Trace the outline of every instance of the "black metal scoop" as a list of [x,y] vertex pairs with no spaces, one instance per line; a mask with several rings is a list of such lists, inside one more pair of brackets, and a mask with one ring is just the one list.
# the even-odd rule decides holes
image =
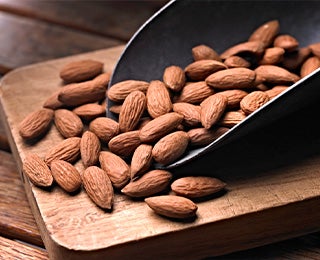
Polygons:
[[[183,68],[192,62],[191,50],[195,45],[204,44],[213,47],[219,54],[231,46],[247,39],[254,29],[267,21],[277,19],[280,24],[280,32],[290,34],[297,38],[301,47],[320,41],[320,1],[205,1],[177,0],[168,3],[145,23],[136,33],[128,43],[117,64],[113,73],[109,87],[118,82],[129,79],[149,81],[162,78],[164,68],[170,65],[177,65]],[[250,115],[239,124],[235,126],[222,136],[207,146],[189,151],[184,157],[172,164],[164,168],[174,168],[182,165],[187,166],[191,165],[200,157],[206,153],[205,160],[211,160],[210,155],[218,148],[246,135],[256,129],[261,128],[298,111],[320,99],[320,69],[314,72],[293,85],[280,95]],[[108,111],[107,116],[112,118],[116,117]],[[108,108],[112,105],[112,101],[108,100]]]

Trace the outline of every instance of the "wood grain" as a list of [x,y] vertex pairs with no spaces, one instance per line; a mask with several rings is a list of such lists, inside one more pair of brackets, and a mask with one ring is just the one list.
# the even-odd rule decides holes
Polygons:
[[[234,178],[230,175],[226,178],[228,185],[228,192],[223,196],[207,201],[198,201],[198,217],[192,222],[174,221],[155,215],[142,201],[133,201],[120,194],[116,194],[114,210],[110,213],[97,208],[89,199],[84,190],[73,196],[68,195],[56,186],[50,192],[33,187],[23,175],[25,189],[45,244],[51,259],[63,259],[67,254],[70,259],[98,259],[102,257],[109,257],[115,259],[131,259],[138,256],[143,259],[149,259],[155,256],[168,259],[192,259],[224,254],[259,246],[319,230],[320,206],[320,179],[319,175],[320,163],[319,156],[315,155],[293,163],[259,172]],[[62,85],[57,75],[59,70],[64,64],[73,60],[90,57],[104,62],[106,71],[112,69],[123,47],[117,47],[27,66],[14,71],[5,76],[1,83],[1,114],[7,118],[6,123],[11,130],[9,138],[12,142],[13,154],[20,169],[21,163],[27,153],[34,152],[43,157],[48,147],[57,143],[61,138],[56,129],[52,128],[46,137],[32,146],[23,142],[19,136],[17,126],[24,116],[42,105],[44,99]],[[23,81],[28,91],[19,87]]]

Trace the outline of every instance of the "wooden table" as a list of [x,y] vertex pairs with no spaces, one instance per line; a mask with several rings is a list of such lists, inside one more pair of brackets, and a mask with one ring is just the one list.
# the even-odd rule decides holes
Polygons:
[[[0,0],[0,24],[2,35],[0,45],[0,72],[2,76],[13,69],[38,62],[106,48],[125,44],[144,21],[168,1],[70,1]],[[16,164],[10,150],[3,124],[0,120],[0,259],[48,259],[48,255],[44,247],[38,228],[31,211],[17,169]],[[281,259],[285,258],[292,259],[320,259],[320,233],[315,233],[249,250],[234,253],[216,258],[217,259]]]

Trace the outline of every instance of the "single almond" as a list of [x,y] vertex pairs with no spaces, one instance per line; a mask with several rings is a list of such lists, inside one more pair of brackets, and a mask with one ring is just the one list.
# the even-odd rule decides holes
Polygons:
[[300,79],[301,78],[297,75],[279,66],[273,65],[259,65],[255,70],[256,75],[257,79],[260,83],[268,83],[277,85],[286,84],[290,84],[294,83]]
[[80,142],[81,138],[79,137],[72,137],[65,139],[59,143],[49,149],[46,154],[45,157],[44,161],[50,166],[51,162],[55,160],[63,160],[72,163],[76,161],[79,157],[80,153]]
[[146,94],[147,88],[148,90],[149,83],[145,81],[133,80],[126,80],[117,83],[111,86],[108,90],[107,95],[109,99],[115,102],[123,102],[128,95],[132,92],[136,90],[139,90]]
[[205,59],[210,60],[214,60],[221,61],[221,59],[219,55],[215,50],[208,46],[203,44],[199,45],[198,45],[192,48],[192,55],[194,60],[196,61]]
[[268,94],[262,91],[253,91],[243,98],[241,102],[240,101],[240,106],[243,112],[247,115],[251,114],[253,112],[262,106],[270,100]]
[[237,89],[249,88],[253,86],[255,82],[256,73],[252,70],[247,68],[229,68],[231,69],[222,70],[214,73],[207,77],[205,81],[208,85],[214,88],[223,90],[232,88]]
[[173,104],[173,111],[178,113],[182,115],[184,118],[183,123],[187,125],[188,126],[192,126],[190,127],[196,126],[200,124],[200,113],[201,109],[199,105],[194,105],[189,103],[183,102],[178,102]]
[[253,31],[249,38],[249,41],[258,41],[264,43],[265,47],[267,47],[271,46],[274,40],[274,39],[278,34],[280,30],[280,25],[278,20],[270,20],[260,26]]
[[259,60],[259,64],[264,65],[275,65],[280,63],[283,59],[285,52],[285,51],[283,48],[279,47],[272,47],[266,49],[264,54],[260,61]]
[[163,216],[171,218],[182,219],[191,218],[196,216],[196,213],[198,208],[196,204],[189,199],[184,197],[172,195],[159,195],[161,196],[156,196],[150,197],[145,199],[145,201],[150,208],[156,213]]
[[167,165],[173,162],[182,156],[185,152],[188,146],[189,141],[189,137],[187,133],[183,131],[178,131],[171,133],[161,138],[154,146],[152,152],[152,156],[155,161],[161,164],[166,165]]
[[172,131],[182,122],[183,118],[183,116],[175,112],[172,112],[165,114],[154,119],[149,122],[144,126],[141,128],[140,133],[140,138],[141,142],[149,143],[150,142],[154,142],[158,140]]
[[56,160],[52,162],[50,166],[53,178],[58,184],[61,188],[68,192],[73,192],[79,189],[82,183],[82,180],[80,174],[76,168],[71,164],[68,162],[61,160]]
[[129,182],[130,178],[130,169],[126,162],[119,156],[111,152],[107,151],[101,151],[99,157],[99,161],[102,169],[106,172],[110,179],[112,184],[116,189],[120,189],[122,188]]
[[69,110],[65,109],[56,109],[54,113],[54,122],[57,129],[61,135],[65,138],[67,138],[79,136],[82,134],[83,128],[84,127],[80,117],[73,112]]
[[145,94],[141,91],[133,91],[126,97],[122,105],[119,116],[119,127],[121,132],[126,132],[134,130],[138,123],[146,107],[146,103],[147,103]]
[[146,94],[147,104],[147,108],[149,115],[153,118],[155,118],[167,113],[171,111],[172,109],[172,104],[169,92],[165,85],[162,81],[156,80],[152,80],[154,81],[151,81]]
[[115,136],[119,133],[119,126],[118,122],[117,122],[112,119],[104,117],[98,117],[90,122],[89,126],[89,130],[96,134],[100,140],[106,143],[107,143]]
[[211,143],[224,134],[229,131],[229,128],[223,127],[217,127],[215,128],[208,129],[204,128],[196,128],[190,129],[187,133],[189,137],[189,144],[192,146],[205,146]]
[[242,121],[246,118],[246,115],[241,111],[229,111],[225,112],[218,122],[217,124],[220,126],[226,127],[230,128],[236,125]]
[[83,120],[87,122],[91,121],[96,118],[105,115],[106,111],[106,107],[102,105],[95,103],[89,103],[77,107],[72,110],[76,115],[77,115]]
[[172,178],[172,174],[170,172],[163,170],[152,170],[144,174],[139,178],[128,183],[121,191],[123,193],[131,197],[147,197],[156,194],[165,190],[169,185]]
[[263,42],[259,41],[246,41],[248,42],[243,42],[235,45],[227,49],[219,56],[224,60],[232,56],[236,56],[238,55],[240,56],[244,54],[248,54],[259,57],[262,55],[265,49],[265,45]]
[[288,89],[288,86],[274,86],[274,87],[270,89],[265,91],[265,92],[269,97],[270,100],[275,97],[277,96],[284,91]]
[[46,108],[54,110],[59,108],[63,108],[64,106],[64,105],[60,100],[59,102],[58,96],[60,92],[60,89],[58,89],[58,90],[54,92],[47,98],[43,104],[43,107]]
[[320,58],[316,56],[315,56],[308,58],[302,65],[300,70],[300,74],[301,78],[302,78],[308,75],[312,72],[319,68],[320,66]]
[[114,193],[113,189],[112,184],[106,172],[96,166],[89,166],[84,172],[82,177],[83,181],[84,188],[86,192],[90,198],[95,204],[104,209],[112,209],[114,198]]
[[237,68],[241,67],[248,68],[251,66],[250,62],[243,58],[239,56],[231,56],[227,58],[226,58],[224,62],[225,65],[229,68]]
[[145,173],[150,167],[152,162],[152,149],[153,149],[152,145],[146,144],[140,144],[135,150],[132,156],[130,168],[131,178],[131,180],[135,179],[136,177],[141,175]]
[[101,146],[100,141],[96,134],[90,131],[85,131],[82,136],[81,138],[80,145],[80,151],[81,159],[85,168],[92,166],[97,164],[99,160],[99,155],[101,150]]
[[114,137],[109,141],[108,146],[109,150],[117,155],[126,157],[131,155],[134,151],[141,143],[139,133],[141,132],[138,130],[133,130],[135,131],[130,131],[123,133],[119,134]]
[[171,187],[172,191],[176,193],[177,195],[182,196],[189,198],[198,198],[208,196],[216,193],[220,191],[226,187],[226,183],[225,183],[218,179],[213,177],[205,176],[189,176],[185,177],[182,177],[175,180],[171,185]]
[[163,75],[163,81],[167,87],[173,91],[177,92],[181,90],[185,84],[186,80],[185,72],[184,71],[181,67],[173,65],[172,66],[166,67],[164,72]]
[[53,181],[52,173],[46,163],[38,155],[34,154],[27,154],[23,162],[22,168],[24,173],[28,176],[29,180],[35,185],[41,187],[49,187],[52,185]]
[[219,93],[218,93],[211,96],[206,99],[200,104],[201,110],[201,112],[200,117],[202,126],[207,129],[211,128],[221,117],[225,111],[228,103],[228,98],[225,96]]
[[281,34],[283,35],[278,35],[274,40],[273,45],[274,47],[278,47],[282,48],[287,52],[291,52],[297,50],[299,46],[299,43],[297,39],[291,35],[287,34]]
[[184,86],[179,95],[176,99],[175,102],[185,102],[194,104],[198,104],[200,103],[206,98],[214,94],[215,93],[214,89],[208,86],[205,81],[200,81],[198,82],[193,82],[188,84]]
[[232,109],[239,108],[240,106],[240,102],[243,98],[244,97],[249,93],[241,89],[229,89],[231,90],[226,90],[219,92],[221,94],[227,97],[228,101],[227,106],[228,109]]
[[41,138],[44,134],[46,134],[50,127],[53,118],[54,112],[52,109],[42,108],[28,114],[21,122],[19,126],[19,133],[22,138],[26,140],[33,140],[37,138]]

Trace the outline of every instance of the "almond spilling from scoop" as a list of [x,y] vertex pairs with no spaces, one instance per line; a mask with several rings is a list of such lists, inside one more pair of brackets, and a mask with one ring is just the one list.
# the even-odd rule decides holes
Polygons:
[[226,127],[230,128],[236,125],[245,119],[246,117],[245,113],[244,113],[241,111],[228,111],[224,113],[224,114],[220,119],[217,124],[220,126]]
[[205,81],[200,81],[198,82],[191,82],[184,86],[180,93],[176,98],[175,102],[184,102],[193,104],[197,104],[201,103],[204,99],[215,93],[214,89],[208,86]]
[[295,39],[292,35],[284,34],[282,35],[278,35],[274,40],[274,44],[273,42],[274,47],[278,47],[282,48],[287,52],[291,52],[297,50],[299,46],[299,43],[296,38]]
[[243,42],[233,46],[224,51],[220,56],[223,60],[229,58],[229,57],[238,55],[247,54],[253,55],[258,57],[262,55],[265,49],[265,46],[263,42],[259,41],[249,41],[247,42]]
[[147,89],[148,89],[149,83],[145,81],[133,80],[126,80],[115,84],[111,86],[108,90],[107,95],[109,99],[115,102],[123,102],[128,95],[132,92],[136,90],[143,91],[141,92],[146,93]]
[[80,118],[73,112],[69,110],[65,109],[56,109],[54,113],[54,122],[56,127],[60,133],[64,138],[76,137],[81,135],[83,130],[83,124]]
[[207,60],[214,60],[221,61],[221,59],[219,55],[215,50],[208,46],[203,44],[199,45],[198,45],[192,48],[192,56],[195,61],[206,59]]
[[181,67],[172,65],[166,68],[163,74],[163,81],[168,88],[175,92],[177,92],[181,90],[185,84],[186,80],[185,72],[184,71]]
[[257,81],[261,83],[267,83],[280,85],[281,84],[291,84],[297,82],[300,78],[299,76],[279,66],[273,65],[259,65],[255,70]]
[[249,41],[255,41],[262,42],[266,48],[267,47],[268,47],[273,43],[274,39],[278,34],[280,29],[280,25],[278,20],[271,20],[261,25],[253,31],[249,38]]
[[252,113],[270,100],[268,94],[262,91],[253,91],[243,98],[241,102],[240,101],[240,106],[243,112],[247,115],[248,115]]
[[91,166],[95,165],[98,163],[99,159],[99,155],[101,150],[101,146],[99,138],[92,132],[90,131],[85,131],[82,136],[81,138],[80,145],[80,151],[81,159],[85,168]]

